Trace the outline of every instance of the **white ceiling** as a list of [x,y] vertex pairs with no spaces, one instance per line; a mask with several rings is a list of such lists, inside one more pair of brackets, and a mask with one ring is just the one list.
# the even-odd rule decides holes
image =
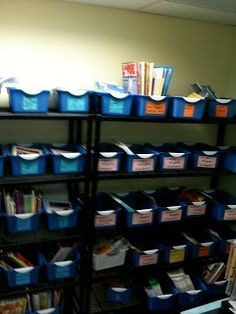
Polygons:
[[82,3],[87,4],[110,7],[114,8],[127,9],[163,15],[185,18],[197,20],[236,26],[236,0],[65,0],[65,1]]

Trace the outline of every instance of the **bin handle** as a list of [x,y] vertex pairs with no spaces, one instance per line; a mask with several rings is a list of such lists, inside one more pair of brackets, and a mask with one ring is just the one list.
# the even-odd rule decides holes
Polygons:
[[19,219],[28,219],[35,215],[34,213],[23,213],[21,214],[14,214],[15,217]]
[[184,151],[183,153],[171,152],[169,152],[169,155],[173,157],[177,157],[176,158],[184,156],[185,155]]
[[170,296],[171,298],[173,294],[167,294],[163,295],[160,295],[156,296],[156,298],[165,300],[166,299],[170,298]]
[[34,160],[40,157],[40,155],[38,154],[32,153],[34,154],[18,154],[17,156],[25,160]]
[[48,308],[50,309],[45,309],[36,311],[37,314],[48,314],[52,313],[57,309],[53,308]]
[[208,156],[211,156],[217,154],[217,151],[202,151],[202,153]]
[[151,207],[150,209],[146,209],[136,210],[136,212],[143,215],[144,214],[146,214],[152,211],[153,210]]
[[194,295],[198,294],[203,290],[198,289],[200,290],[190,290],[186,291],[187,294]]
[[116,292],[121,293],[128,290],[127,288],[112,287],[111,287],[110,288],[110,289]]
[[148,250],[142,252],[145,253],[143,254],[150,255],[154,254],[159,251],[159,249],[152,249],[154,250]]
[[236,205],[227,205],[228,208],[232,209],[236,209]]
[[152,96],[150,95],[149,97],[154,100],[156,101],[160,101],[165,99],[167,97],[165,96]]
[[12,270],[18,273],[27,273],[33,270],[33,267],[25,267],[21,268],[15,268]]
[[118,153],[116,152],[99,152],[100,155],[107,158],[111,158],[117,156]]
[[66,261],[54,262],[53,264],[59,267],[63,267],[71,265],[73,262],[72,260],[68,260],[70,261]]
[[110,215],[116,211],[112,210],[108,210],[106,211],[97,211],[98,214],[104,216]]

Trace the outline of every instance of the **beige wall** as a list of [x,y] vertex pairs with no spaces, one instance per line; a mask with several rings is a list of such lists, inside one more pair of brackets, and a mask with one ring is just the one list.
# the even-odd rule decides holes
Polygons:
[[187,94],[189,90],[189,83],[197,81],[212,84],[221,96],[230,96],[232,89],[229,82],[232,63],[235,49],[234,38],[236,34],[235,28],[231,27],[142,13],[91,6],[57,0],[0,0],[0,31],[1,45],[0,54],[1,70],[9,69],[21,76],[30,75],[35,74],[38,78],[44,76],[43,81],[53,84],[59,84],[71,81],[76,83],[97,80],[121,81],[121,62],[135,60],[142,60],[153,61],[157,64],[171,65],[176,68],[170,90],[170,94]]

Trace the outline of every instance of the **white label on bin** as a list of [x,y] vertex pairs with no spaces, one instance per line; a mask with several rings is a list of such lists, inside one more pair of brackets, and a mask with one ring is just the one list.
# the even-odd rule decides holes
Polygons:
[[30,161],[22,161],[24,160],[20,161],[20,170],[22,171],[20,171],[22,175],[38,174],[39,172],[39,162],[38,160]]
[[65,228],[69,227],[69,217],[67,216],[57,216],[58,221],[59,225],[59,228]]
[[164,210],[161,215],[161,222],[174,221],[180,221],[181,219],[182,214],[182,210],[178,210],[172,211],[168,210]]
[[16,227],[17,231],[28,231],[32,230],[31,224],[31,220],[30,218],[28,219],[19,219],[15,218],[17,219],[16,222]]
[[15,279],[16,283],[18,286],[23,285],[30,284],[30,271],[28,272],[20,273],[16,272],[14,273],[15,275]]
[[216,168],[217,157],[203,156],[199,156],[198,159],[197,163],[197,167],[210,168]]
[[201,206],[195,205],[189,205],[187,209],[187,216],[203,215],[205,215],[206,209],[206,204],[202,205],[199,205]]
[[224,214],[224,218],[222,219],[227,220],[236,220],[236,209],[232,209],[228,210],[225,210]]
[[118,159],[102,159],[100,158],[98,162],[98,171],[118,171]]
[[32,96],[28,95],[30,96],[23,96],[23,111],[38,111],[38,96]]
[[86,111],[85,100],[85,98],[83,97],[68,97],[67,104],[67,110],[70,111]]
[[133,225],[146,224],[151,224],[153,220],[153,212],[150,212],[146,214],[133,213],[132,218],[132,223]]
[[60,160],[60,172],[62,173],[73,172],[77,172],[78,170],[78,159],[75,160],[63,158],[63,159]]
[[134,161],[133,159],[132,166],[132,171],[154,171],[154,159],[135,159]]
[[124,101],[122,100],[110,99],[109,108],[109,113],[112,114],[122,114],[124,111]]
[[163,162],[163,169],[183,169],[184,167],[185,158],[183,157],[177,157],[179,158],[173,157],[164,157]]
[[114,226],[116,222],[116,214],[111,214],[106,216],[100,215],[96,215],[95,218],[95,226],[97,227]]
[[69,266],[67,267],[55,267],[55,277],[58,279],[66,278],[70,277],[71,273],[70,275],[70,268]]
[[141,255],[140,254],[139,261],[139,266],[152,265],[157,263],[158,259],[158,254],[156,253],[157,254],[145,255],[147,254]]

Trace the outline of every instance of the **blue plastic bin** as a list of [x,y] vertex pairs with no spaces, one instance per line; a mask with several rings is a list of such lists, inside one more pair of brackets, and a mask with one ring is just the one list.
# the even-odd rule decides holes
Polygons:
[[107,287],[105,296],[107,301],[110,302],[127,303],[130,301],[132,290],[132,288],[128,288],[112,287]]
[[160,146],[149,145],[151,149],[155,151],[160,153],[160,171],[182,171],[186,169],[188,160],[190,153],[189,151],[180,148],[175,145],[171,144],[164,144]]
[[73,278],[77,275],[76,274],[77,265],[80,259],[80,255],[78,251],[77,251],[73,253],[73,257],[72,259],[53,263],[47,261],[46,257],[43,255],[41,256],[42,260],[46,266],[47,274],[47,278],[49,281]]
[[205,283],[203,284],[207,287],[206,288],[205,294],[207,298],[209,298],[219,296],[224,296],[225,294],[226,288],[228,283],[227,280],[219,280],[214,283],[210,284]]
[[186,119],[201,120],[203,116],[206,105],[207,100],[206,99],[202,99],[183,97],[173,97],[172,100],[172,104],[171,113],[173,118]]
[[206,144],[198,143],[191,145],[185,145],[180,143],[180,147],[181,146],[185,149],[191,152],[191,167],[196,168],[217,169],[219,165],[221,155],[221,151],[218,147]]
[[206,286],[197,278],[193,277],[191,277],[192,282],[194,286],[195,290],[192,290],[184,292],[178,292],[178,305],[181,307],[195,306],[198,305],[203,304],[204,299],[206,290]]
[[30,175],[44,175],[46,171],[46,162],[47,152],[43,145],[28,145],[27,147],[33,148],[37,148],[41,149],[43,153],[42,155],[34,154],[21,154],[16,156],[11,153],[11,150],[12,146],[10,146],[9,159],[10,157],[11,172],[13,176]]
[[4,167],[7,153],[5,149],[3,148],[5,147],[0,146],[0,177],[4,176],[4,171],[5,173],[4,169],[5,171]]
[[148,96],[138,95],[134,97],[135,116],[144,117],[163,118],[167,116],[169,106],[170,98],[166,96]]
[[113,91],[115,92],[106,93],[98,92],[96,93],[97,97],[101,97],[101,113],[106,116],[129,116],[131,113],[132,104],[133,100],[133,96],[125,93],[121,93],[117,92]]
[[88,113],[89,111],[89,92],[86,90],[79,89],[71,90],[62,90],[58,89],[57,91],[56,89],[57,100],[57,104],[59,112],[68,113],[72,112],[81,113]]
[[87,152],[85,148],[79,145],[67,145],[61,146],[49,145],[48,148],[52,162],[53,169],[53,173],[58,174],[80,173],[84,172],[85,171],[85,167],[86,159]]
[[233,118],[234,116],[235,110],[236,100],[230,99],[211,99],[207,105],[208,109],[208,116],[211,118]]
[[175,289],[173,285],[168,279],[166,280],[159,280],[163,294],[156,296],[149,296],[146,289],[145,294],[146,305],[149,311],[167,310],[174,309],[176,305],[177,297],[177,292],[176,287]]
[[39,90],[22,89],[18,88],[10,87],[8,89],[10,106],[12,111],[15,113],[46,113],[48,112],[49,100],[50,92],[47,90]]
[[125,154],[126,156],[126,161],[125,168],[128,173],[137,172],[152,172],[156,170],[157,159],[159,154],[159,153],[143,145],[135,144],[134,145],[130,145],[129,148],[133,154]]
[[236,173],[236,147],[230,147],[230,148],[224,151],[223,158],[223,168],[230,171],[234,173]]
[[183,262],[187,259],[191,245],[184,237],[177,233],[172,234],[168,235],[168,238],[163,238],[165,239],[160,240],[160,242],[163,247],[163,261],[168,264],[173,264]]
[[214,233],[213,237],[214,236],[215,236],[217,240],[217,244],[216,249],[217,255],[228,255],[230,250],[230,246],[232,242],[236,240],[236,235],[235,231],[224,225],[223,226],[219,226],[212,228],[210,228]]
[[9,232],[12,233],[28,232],[32,232],[37,231],[39,227],[39,223],[41,215],[41,213],[25,213],[21,214],[16,214],[11,216],[5,214],[5,215],[7,222],[7,227]]
[[105,143],[101,143],[99,146],[98,171],[101,172],[117,172],[121,171],[121,164],[122,156],[124,155],[121,149],[115,145],[113,144]]
[[115,228],[118,220],[119,215],[121,208],[112,198],[109,194],[105,193],[99,193],[96,198],[96,205],[95,224],[95,228],[98,229],[111,229]]
[[134,210],[133,211],[129,211],[123,207],[123,211],[125,223],[128,227],[132,228],[134,227],[149,226],[153,224],[154,220],[154,214],[156,206],[153,203],[149,198],[140,192],[129,192],[131,193],[121,194],[117,194],[117,197],[121,199],[126,205],[127,205]]
[[[51,230],[65,229],[76,228],[78,224],[78,219],[80,208],[79,204],[73,203],[70,208],[66,209],[63,209],[63,204],[65,204],[65,202],[56,201],[50,200],[44,200],[43,205],[44,203],[44,209],[47,219],[48,229]],[[60,210],[54,211],[49,207],[52,205],[56,203],[58,207],[59,206],[62,205],[62,209]]]
[[157,219],[158,223],[167,223],[180,222],[182,219],[183,212],[184,212],[186,208],[180,201],[172,191],[171,189],[166,188],[162,188],[162,189],[152,192],[145,192],[149,195],[154,199],[157,207],[156,214],[157,212]]
[[211,204],[212,215],[216,220],[221,221],[232,221],[236,220],[236,197],[232,195],[231,194],[219,189],[215,190],[212,190],[204,191],[210,196]]

